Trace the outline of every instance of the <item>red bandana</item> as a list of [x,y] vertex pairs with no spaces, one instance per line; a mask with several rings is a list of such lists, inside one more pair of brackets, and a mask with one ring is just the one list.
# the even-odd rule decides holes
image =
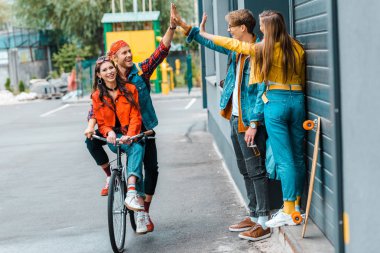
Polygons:
[[129,46],[126,42],[122,40],[119,40],[113,43],[112,44],[110,49],[108,53],[109,56],[112,56],[116,54],[118,50],[122,48],[123,47]]

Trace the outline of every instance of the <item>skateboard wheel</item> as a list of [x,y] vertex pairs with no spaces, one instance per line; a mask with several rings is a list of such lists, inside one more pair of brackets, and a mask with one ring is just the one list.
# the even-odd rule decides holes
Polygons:
[[315,125],[314,121],[310,120],[306,120],[305,122],[304,120],[303,127],[305,130],[311,130],[313,129]]
[[295,224],[301,224],[303,219],[301,213],[299,212],[293,212],[291,216],[292,216],[292,219]]

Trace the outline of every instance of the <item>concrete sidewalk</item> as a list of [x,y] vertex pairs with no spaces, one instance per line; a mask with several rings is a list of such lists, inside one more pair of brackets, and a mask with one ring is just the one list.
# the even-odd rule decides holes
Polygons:
[[[228,226],[244,218],[246,214],[246,207],[224,165],[224,161],[218,153],[211,134],[207,130],[207,111],[201,109],[201,103],[200,98],[189,110],[182,110],[189,100],[175,102],[162,100],[155,103],[165,105],[165,110],[157,110],[160,122],[157,132],[157,138],[160,173],[156,197],[152,205],[152,217],[157,220],[157,233],[143,237],[138,237],[132,244],[136,243],[136,248],[143,252],[152,252],[152,244],[158,240],[163,244],[157,243],[157,252],[249,252],[253,253],[270,252],[282,252],[276,237],[254,243],[238,238],[238,233],[228,232]],[[178,238],[175,240],[169,239],[159,240],[160,232],[164,232],[171,238]],[[150,236],[156,236],[155,241],[147,243]],[[134,249],[134,245],[130,245],[130,250]],[[154,206],[159,203],[160,207]],[[170,214],[168,218],[165,214]]]

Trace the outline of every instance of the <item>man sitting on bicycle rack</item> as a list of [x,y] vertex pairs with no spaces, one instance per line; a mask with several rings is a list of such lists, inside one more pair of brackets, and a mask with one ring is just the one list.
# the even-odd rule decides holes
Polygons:
[[139,109],[138,93],[136,87],[130,83],[124,84],[117,80],[117,71],[115,66],[108,56],[102,56],[96,61],[94,82],[92,96],[91,94],[95,118],[97,122],[99,131],[107,140],[110,149],[116,153],[116,138],[120,138],[121,148],[128,156],[126,167],[127,194],[125,200],[125,204],[129,210],[137,211],[136,224],[136,233],[146,233],[147,229],[145,221],[144,202],[143,198],[145,194],[143,191],[143,185],[142,164],[144,153],[144,147],[141,143],[131,141],[129,138],[140,133],[142,124],[141,115]]

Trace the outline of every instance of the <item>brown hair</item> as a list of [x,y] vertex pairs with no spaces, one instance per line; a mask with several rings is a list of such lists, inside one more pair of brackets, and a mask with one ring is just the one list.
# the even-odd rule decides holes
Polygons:
[[293,41],[295,41],[287,32],[284,18],[283,18],[282,14],[276,11],[266,10],[259,15],[261,24],[264,28],[264,39],[262,42],[255,44],[255,53],[256,57],[255,66],[255,71],[263,76],[264,81],[268,81],[268,77],[272,64],[274,48],[275,43],[279,41],[283,56],[282,60],[283,72],[283,79],[286,81],[288,78],[288,72],[293,73],[295,69],[295,64],[296,62]]
[[[117,76],[119,76],[119,73],[117,68],[116,67],[114,62],[110,60],[111,59],[107,56],[103,56],[98,58],[96,62],[94,74],[93,93],[97,90],[99,90],[99,97],[103,105],[107,105],[109,107],[113,110],[116,110],[115,105],[112,98],[107,91],[105,81],[101,78],[99,78],[97,74],[100,73],[100,69],[102,64],[105,62],[110,62],[115,68],[117,72]],[[117,86],[118,89],[132,106],[133,107],[135,107],[139,109],[139,107],[135,100],[134,100],[132,92],[127,89],[122,83],[119,78],[116,78],[116,82]],[[104,98],[104,96],[108,97],[111,101],[111,106]],[[91,96],[92,98],[92,93]]]
[[233,11],[232,11],[228,13],[225,17],[226,21],[231,23],[232,26],[237,26],[244,25],[247,27],[247,31],[251,34],[254,34],[253,31],[256,24],[256,21],[251,11],[247,9],[241,9]]

